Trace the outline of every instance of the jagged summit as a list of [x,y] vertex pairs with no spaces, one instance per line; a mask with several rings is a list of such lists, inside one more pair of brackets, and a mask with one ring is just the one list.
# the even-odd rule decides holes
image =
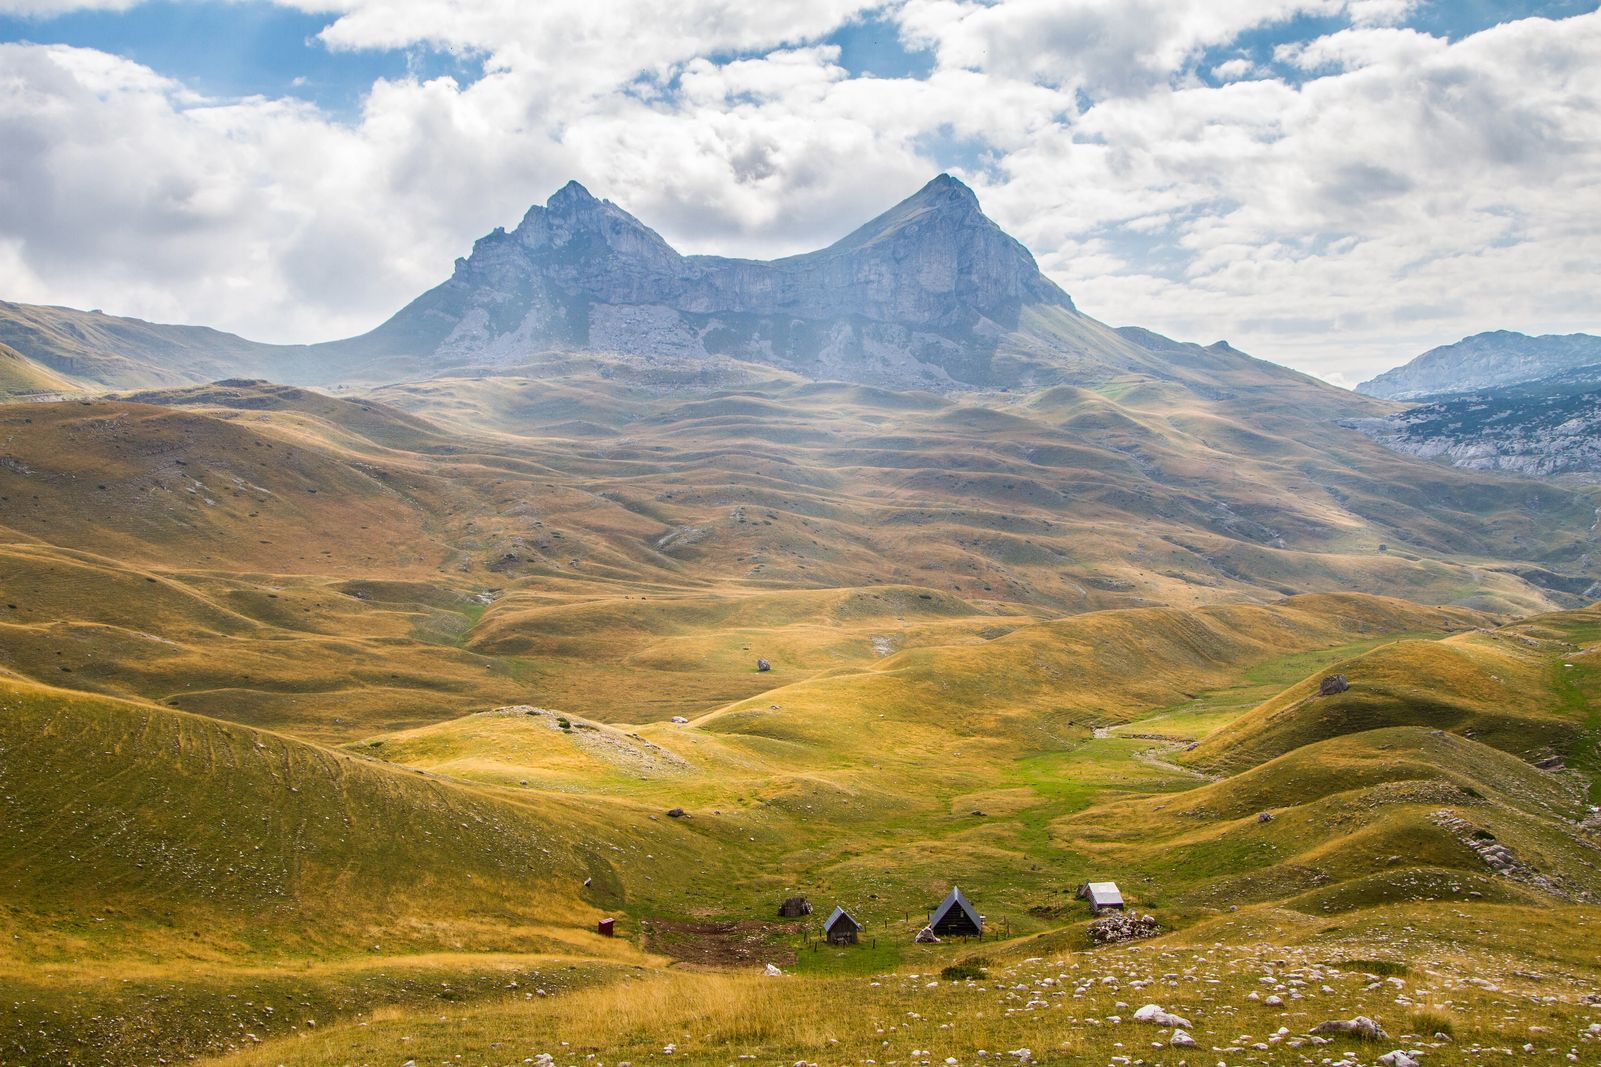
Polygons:
[[1042,274],[1029,251],[986,216],[971,188],[944,173],[889,210],[822,250],[768,262],[680,254],[644,222],[573,180],[527,212],[515,230],[497,229],[477,242],[447,282],[419,298],[371,334],[331,347],[369,357],[406,358],[437,365],[512,361],[543,350],[592,350],[650,357],[728,355],[820,376],[880,384],[987,385],[1019,377],[1013,369],[997,376],[995,358],[1006,347],[1024,350],[1033,364],[1043,346],[1031,341],[1007,346],[1032,307],[1076,317],[1070,297]]
[[[591,353],[651,364],[688,362],[705,381],[750,374],[727,366],[728,358],[772,367],[813,380],[944,391],[1095,385],[1132,373],[1181,382],[1203,396],[1303,379],[1292,372],[1264,365],[1224,345],[1188,346],[1130,326],[1115,330],[1078,311],[1067,294],[1042,273],[1030,251],[985,215],[972,189],[944,173],[886,211],[818,251],[767,261],[682,254],[626,209],[570,181],[528,211],[514,229],[497,228],[474,243],[449,277],[366,335],[310,346],[268,346],[205,331],[91,317],[67,330],[61,313],[32,308],[10,329],[0,307],[0,341],[73,375],[86,365],[81,335],[97,353],[89,378],[140,388],[222,377],[265,377],[298,384],[393,381],[528,365],[548,353]],[[162,354],[135,367],[127,363],[128,352]],[[1327,391],[1313,390],[1302,403],[1322,406]]]

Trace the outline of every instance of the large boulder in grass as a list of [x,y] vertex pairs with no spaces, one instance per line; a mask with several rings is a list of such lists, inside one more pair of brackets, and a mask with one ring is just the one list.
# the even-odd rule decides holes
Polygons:
[[1147,1004],[1136,1010],[1133,1016],[1135,1021],[1149,1023],[1162,1027],[1186,1030],[1192,1026],[1191,1020],[1166,1011],[1156,1004]]
[[1331,1020],[1323,1022],[1312,1028],[1311,1033],[1315,1035],[1346,1035],[1372,1041],[1383,1041],[1388,1039],[1388,1035],[1376,1021],[1366,1016],[1357,1016],[1349,1020]]
[[1351,688],[1348,678],[1342,674],[1336,674],[1323,678],[1319,686],[1319,696],[1326,697],[1346,692]]

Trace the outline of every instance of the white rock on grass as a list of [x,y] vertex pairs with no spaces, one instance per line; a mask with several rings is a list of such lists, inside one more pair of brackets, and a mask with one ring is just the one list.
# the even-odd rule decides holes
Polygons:
[[1137,1021],[1149,1023],[1163,1027],[1187,1029],[1193,1025],[1189,1020],[1177,1015],[1165,1011],[1157,1004],[1146,1004],[1135,1012],[1133,1018]]
[[1169,1042],[1172,1047],[1179,1048],[1194,1048],[1199,1045],[1194,1038],[1184,1029],[1176,1029],[1173,1033]]
[[782,976],[783,973],[780,968],[772,964],[767,964],[764,971],[764,975],[769,977]]
[[1378,1058],[1378,1063],[1384,1067],[1419,1067],[1418,1061],[1405,1051],[1397,1049]]
[[1311,1034],[1349,1034],[1373,1040],[1384,1040],[1388,1036],[1376,1021],[1368,1017],[1359,1015],[1350,1020],[1331,1020],[1323,1022],[1312,1028]]

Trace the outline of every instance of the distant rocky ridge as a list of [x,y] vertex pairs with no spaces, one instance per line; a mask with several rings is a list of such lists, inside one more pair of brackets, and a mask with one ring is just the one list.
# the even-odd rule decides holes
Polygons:
[[1590,364],[1601,364],[1601,337],[1585,334],[1531,336],[1505,330],[1478,334],[1449,345],[1437,347],[1356,387],[1359,393],[1388,399],[1407,400],[1474,392],[1543,379]]
[[1472,469],[1508,471],[1535,477],[1576,476],[1589,479],[1601,472],[1601,363],[1579,366],[1536,381],[1445,396],[1386,417],[1349,419],[1346,423],[1395,450]]
[[449,279],[420,296],[379,327],[359,337],[307,346],[268,346],[202,327],[157,325],[93,312],[0,303],[0,339],[40,366],[93,387],[150,389],[237,377],[316,386],[383,384],[449,375],[491,376],[534,365],[553,366],[550,354],[594,354],[638,364],[698,368],[707,385],[762,365],[809,380],[948,392],[1097,385],[1132,373],[1180,383],[1194,394],[1213,399],[1274,391],[1311,413],[1350,412],[1350,397],[1298,373],[1248,356],[1222,343],[1206,346],[1177,342],[1138,328],[1114,329],[1078,311],[1067,293],[1042,274],[1029,251],[984,215],[971,189],[943,174],[888,211],[821,251],[769,261],[681,255],[630,213],[571,182],[528,212],[515,230],[498,229],[477,241]]

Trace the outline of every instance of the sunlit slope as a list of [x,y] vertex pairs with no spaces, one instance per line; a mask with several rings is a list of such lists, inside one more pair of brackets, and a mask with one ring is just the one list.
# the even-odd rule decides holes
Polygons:
[[[1091,856],[1098,868],[1116,870],[1128,889],[1176,917],[1266,901],[1317,913],[1430,899],[1487,900],[1547,906],[1596,898],[1601,886],[1595,867],[1593,838],[1578,827],[1586,811],[1581,783],[1540,770],[1485,744],[1421,727],[1395,727],[1339,736],[1307,745],[1240,774],[1172,797],[1123,801],[1056,821],[1051,830],[1062,845]],[[1516,863],[1504,874],[1472,847],[1496,842],[1511,850]]]
[[424,534],[426,506],[377,469],[362,470],[317,448],[299,447],[224,421],[159,407],[100,401],[0,407],[0,434],[7,462],[0,464],[0,524],[11,536],[155,566],[321,572],[362,567],[394,574],[437,567],[445,552]]
[[82,390],[82,385],[69,377],[51,370],[26,357],[7,345],[0,343],[0,400],[9,400],[74,394]]
[[1592,681],[1592,658],[1601,627],[1595,608],[1548,616],[1492,630],[1478,630],[1441,641],[1400,641],[1331,668],[1349,678],[1350,690],[1327,696],[1318,695],[1319,678],[1309,678],[1207,738],[1187,760],[1211,771],[1241,770],[1320,740],[1391,726],[1416,726],[1458,733],[1527,760],[1572,753],[1583,737],[1597,726],[1585,687]]
[[[983,642],[1036,619],[987,611],[953,596],[912,587],[876,586],[863,589],[727,590],[703,593],[669,589],[591,597],[543,594],[533,589],[513,590],[486,612],[465,647],[484,656],[508,657],[525,666],[523,676],[549,706],[613,721],[643,721],[693,714],[832,670],[867,667],[909,647]],[[766,660],[773,670],[759,673],[758,660]]]
[[380,939],[391,952],[447,947],[526,952],[562,947],[603,908],[621,904],[624,892],[616,870],[657,849],[694,855],[693,837],[593,799],[578,805],[541,793],[513,799],[206,718],[15,682],[0,682],[0,796],[8,832],[0,838],[0,879],[10,955],[43,959],[63,950],[95,954],[169,952],[202,958],[261,957],[366,949]]
[[[1362,596],[1309,596],[1275,605],[1177,611],[1156,609],[1098,613],[1019,627],[987,640],[953,630],[956,638],[788,683],[680,725],[609,726],[563,708],[502,710],[366,739],[350,749],[401,764],[511,788],[623,797],[660,810],[683,805],[706,830],[726,834],[731,819],[748,828],[728,835],[725,847],[762,854],[762,872],[720,892],[718,908],[735,915],[794,884],[833,888],[865,906],[868,892],[889,901],[931,893],[954,864],[1022,911],[1049,882],[1090,872],[1044,847],[1043,824],[1051,814],[1080,809],[1104,788],[1170,791],[1193,784],[1177,768],[1129,776],[1140,768],[1119,739],[1089,743],[1117,751],[1077,758],[1095,727],[1135,720],[1266,663],[1397,634],[1472,626],[1475,615]],[[855,598],[837,598],[835,610],[851,607]]]
[[825,742],[833,732],[864,728],[885,719],[899,728],[911,722],[953,737],[1004,737],[1046,747],[1099,726],[1125,721],[1139,712],[1179,703],[1195,692],[1223,684],[1247,666],[1293,651],[1338,645],[1370,635],[1457,629],[1473,625],[1479,616],[1459,609],[1426,608],[1399,600],[1350,595],[1309,595],[1270,605],[1219,606],[1192,610],[1138,609],[1090,613],[1028,626],[983,643],[914,649],[892,656],[870,671],[841,671],[775,690],[751,701],[739,702],[697,721],[697,727],[715,732]]
[[[1152,753],[1227,777],[1174,796],[1129,799],[1055,821],[1051,830],[1058,841],[1118,870],[1155,903],[1196,914],[1232,904],[1274,902],[1316,915],[1421,900],[1498,901],[1547,907],[1601,897],[1595,857],[1596,831],[1588,806],[1594,773],[1601,678],[1593,658],[1601,628],[1592,609],[1541,617],[1495,630],[1477,630],[1434,641],[1403,640],[1334,664],[1212,733],[1191,752],[1174,754],[1182,745],[1157,746]],[[1336,671],[1350,678],[1350,691],[1318,697],[1318,680]]]

